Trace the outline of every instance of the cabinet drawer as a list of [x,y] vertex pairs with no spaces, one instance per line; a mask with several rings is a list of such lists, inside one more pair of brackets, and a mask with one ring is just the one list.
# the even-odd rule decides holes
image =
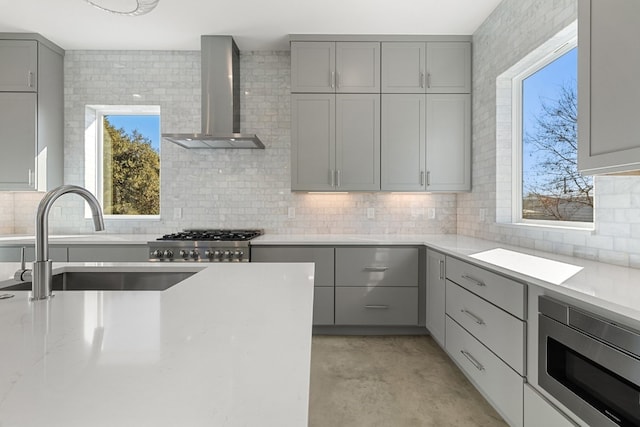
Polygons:
[[484,344],[499,357],[520,374],[524,376],[524,333],[525,323],[452,282],[447,280],[446,287],[446,313],[455,320],[465,329]]
[[343,287],[336,288],[335,309],[335,324],[343,325],[418,325],[418,288],[382,287],[369,288],[361,287]]
[[471,381],[492,405],[504,418],[510,426],[523,426],[523,379],[483,345],[447,315],[446,322],[446,350]]
[[148,261],[150,257],[148,246],[125,245],[127,246],[110,245],[100,246],[93,245],[89,246],[73,246],[69,247],[69,262],[143,262]]
[[334,287],[315,287],[314,290],[313,317],[313,325],[334,325]]
[[498,306],[508,312],[521,319],[525,319],[525,288],[524,284],[508,279],[484,269],[452,257],[447,257],[446,264],[446,275],[448,279]]
[[398,286],[405,287],[418,286],[419,266],[419,248],[395,247],[373,247],[371,248],[336,248],[335,272],[336,286]]

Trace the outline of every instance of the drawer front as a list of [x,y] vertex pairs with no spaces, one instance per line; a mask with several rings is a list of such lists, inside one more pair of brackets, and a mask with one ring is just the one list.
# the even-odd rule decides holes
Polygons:
[[328,247],[273,246],[266,247],[261,246],[251,246],[251,262],[313,262],[315,265],[315,286],[334,286],[334,247]]
[[335,324],[340,325],[397,325],[414,326],[418,324],[418,288],[384,287],[369,288],[361,287],[342,287],[334,289],[336,293],[335,304]]
[[489,301],[517,317],[524,320],[525,318],[525,285],[521,283],[514,281],[484,269],[452,257],[447,257],[446,264],[446,275],[448,279]]
[[93,245],[89,246],[69,246],[69,262],[144,262],[149,260],[149,250],[147,246],[128,245],[122,246],[112,245],[100,246]]
[[419,249],[403,247],[370,247],[365,248],[336,248],[336,259],[335,263],[336,271],[336,286],[398,286],[405,287],[418,286],[419,266]]
[[447,315],[446,324],[446,349],[449,354],[468,377],[491,404],[504,418],[510,426],[523,426],[523,379],[483,345]]
[[314,290],[313,319],[313,325],[334,325],[334,287],[315,287]]
[[524,376],[525,371],[524,352],[525,323],[452,282],[447,280],[446,287],[446,313],[521,375]]

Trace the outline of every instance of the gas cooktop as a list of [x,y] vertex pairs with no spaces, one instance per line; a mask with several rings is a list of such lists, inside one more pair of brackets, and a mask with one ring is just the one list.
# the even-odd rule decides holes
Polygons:
[[250,240],[262,234],[262,230],[248,230],[226,229],[192,229],[164,235],[156,240],[165,241],[245,241]]
[[150,253],[149,260],[154,261],[221,262],[248,262],[250,258],[249,240],[261,235],[263,230],[213,229],[191,229],[165,235],[153,241],[148,242]]

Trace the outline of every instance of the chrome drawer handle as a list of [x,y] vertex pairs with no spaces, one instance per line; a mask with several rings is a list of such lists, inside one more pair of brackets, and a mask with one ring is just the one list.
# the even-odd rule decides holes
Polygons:
[[444,268],[445,264],[443,260],[439,260],[439,276],[440,280],[444,280],[445,278]]
[[471,354],[464,350],[461,350],[461,352],[469,361],[474,367],[480,371],[484,371],[485,370],[484,366],[477,361]]
[[373,267],[366,267],[365,266],[364,271],[377,272],[384,272],[388,270],[388,267],[375,267],[371,266]]
[[387,305],[365,305],[365,308],[368,309],[387,309],[390,307]]
[[487,285],[483,282],[468,275],[462,275],[461,277],[472,282],[476,285],[482,287],[486,286]]
[[465,314],[469,317],[473,319],[478,325],[485,325],[485,322],[479,317],[466,309],[461,309],[461,312]]

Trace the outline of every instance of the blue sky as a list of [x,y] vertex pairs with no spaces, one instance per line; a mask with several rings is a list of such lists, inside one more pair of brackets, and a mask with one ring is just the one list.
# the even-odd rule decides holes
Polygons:
[[[535,117],[540,114],[542,110],[541,106],[543,101],[550,103],[559,98],[559,90],[563,85],[568,84],[577,85],[577,48],[574,48],[556,60],[523,81],[523,134],[527,133],[532,134],[535,132]],[[532,153],[526,146],[523,149],[523,176],[531,172],[531,168],[537,161],[536,152]]]
[[159,151],[160,138],[160,115],[108,115],[109,122],[117,129],[124,128],[127,134],[131,134],[135,130],[146,137],[151,140],[152,147],[157,151]]

